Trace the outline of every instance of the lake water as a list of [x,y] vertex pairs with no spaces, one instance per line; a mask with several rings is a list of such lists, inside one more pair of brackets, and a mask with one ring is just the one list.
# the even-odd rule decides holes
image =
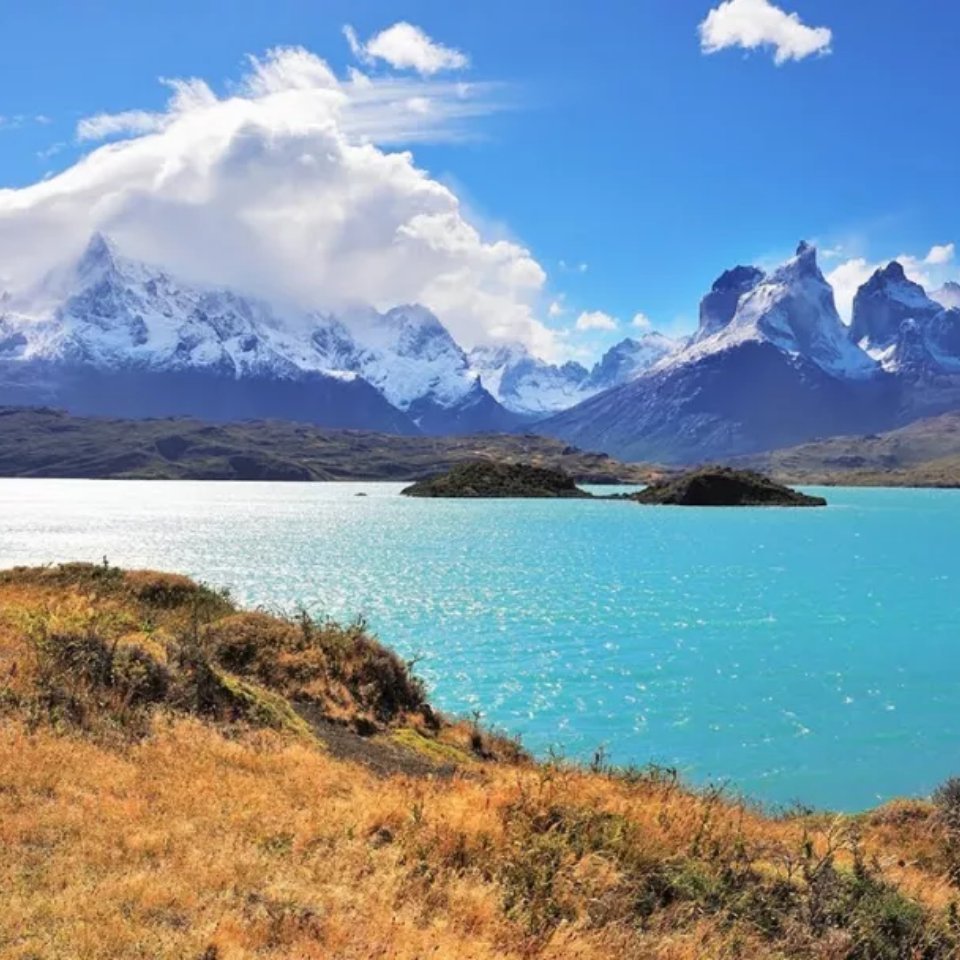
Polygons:
[[231,590],[242,603],[291,610],[298,604],[340,618],[363,614],[384,642],[418,661],[437,705],[455,712],[477,711],[539,752],[554,746],[567,756],[588,757],[602,744],[614,762],[675,764],[694,783],[721,780],[762,801],[856,810],[896,794],[922,795],[950,774],[960,773],[960,566],[960,491],[826,490],[831,505],[825,510],[644,508],[629,502],[551,501],[435,501],[402,499],[399,484],[270,484],[0,479],[0,567],[81,559],[185,572]]

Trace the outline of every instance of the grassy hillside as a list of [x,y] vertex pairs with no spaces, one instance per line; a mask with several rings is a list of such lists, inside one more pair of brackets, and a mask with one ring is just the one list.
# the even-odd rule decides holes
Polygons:
[[817,484],[954,487],[960,486],[960,412],[951,412],[937,417],[921,420],[899,429],[878,435],[831,438],[763,455],[739,458],[739,462],[773,475],[784,482]]
[[184,419],[128,420],[74,417],[57,410],[0,408],[0,476],[118,478],[275,480],[415,480],[468,460],[489,459],[500,462],[521,462],[563,470],[583,482],[643,482],[651,472],[647,467],[619,463],[602,454],[584,453],[555,440],[535,436],[487,434],[461,437],[413,437],[328,429],[281,421],[214,424]]
[[817,960],[930,960],[958,956],[957,878],[960,874],[960,789],[945,789],[937,802],[899,802],[855,818],[799,813],[774,818],[713,790],[686,790],[669,770],[607,770],[600,756],[591,769],[529,761],[510,741],[435,714],[406,666],[357,625],[345,626],[238,611],[227,597],[176,576],[76,565],[0,574],[0,957],[12,958],[245,960],[249,958],[397,958],[698,960],[702,958],[813,958]]

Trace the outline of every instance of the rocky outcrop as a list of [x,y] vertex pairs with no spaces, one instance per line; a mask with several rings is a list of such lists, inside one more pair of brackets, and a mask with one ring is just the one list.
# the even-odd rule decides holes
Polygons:
[[701,301],[699,312],[699,327],[695,339],[703,339],[713,335],[728,325],[735,315],[740,298],[755,288],[764,278],[764,271],[752,266],[738,266],[723,273],[714,283],[710,291]]
[[807,495],[780,484],[759,473],[722,467],[705,467],[665,479],[648,487],[630,498],[642,504],[689,506],[826,506],[826,499]]
[[511,464],[477,461],[454,467],[446,473],[420,481],[401,491],[406,496],[432,498],[588,498],[592,496],[579,488],[569,475],[561,471],[520,464]]

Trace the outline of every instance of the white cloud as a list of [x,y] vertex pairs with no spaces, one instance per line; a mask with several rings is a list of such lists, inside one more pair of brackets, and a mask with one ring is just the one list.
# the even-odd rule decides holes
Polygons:
[[955,247],[954,242],[942,245],[934,245],[930,250],[925,259],[925,263],[932,265],[943,265],[949,263],[954,259],[955,251]]
[[[921,285],[928,293],[939,287],[948,280],[957,279],[960,274],[953,262],[955,247],[951,244],[934,245],[924,257],[905,253],[893,257],[903,266],[906,276],[912,281]],[[870,261],[862,256],[845,260],[826,275],[826,279],[833,286],[838,312],[847,323],[851,318],[853,300],[859,287],[869,279],[875,271],[887,265],[891,260]]]
[[342,30],[355,57],[370,65],[378,59],[398,70],[412,69],[423,76],[430,76],[442,71],[463,69],[469,65],[469,58],[460,51],[443,45],[433,40],[420,28],[407,22],[401,21],[373,36],[365,43],[360,41],[353,27],[347,25]]
[[549,304],[548,311],[548,316],[554,319],[563,316],[567,311],[563,301],[564,301],[564,296],[560,295]]
[[[295,47],[251,59],[247,74],[228,97],[219,97],[200,81],[170,82],[172,96],[166,111],[84,121],[84,135],[127,136],[99,147],[56,176],[24,188],[0,190],[0,261],[15,291],[78,254],[94,230],[102,230],[132,256],[157,263],[188,280],[231,287],[301,307],[336,310],[361,301],[381,308],[418,301],[433,309],[464,347],[500,339],[517,339],[548,359],[556,353],[555,335],[537,318],[546,274],[528,250],[511,238],[487,236],[471,221],[454,192],[418,168],[411,153],[385,150],[384,141],[447,137],[463,119],[496,107],[489,85],[472,84],[467,98],[451,84],[421,79],[338,80],[322,59]],[[429,100],[429,113],[410,113],[409,101],[417,96]]]
[[607,331],[612,331],[617,329],[618,321],[611,316],[601,311],[581,312],[576,321],[576,329],[580,331],[590,331],[594,330]]
[[649,317],[642,312],[637,312],[632,319],[631,324],[636,329],[646,332],[652,330],[652,323]]
[[801,60],[814,54],[825,55],[831,52],[832,32],[828,27],[811,27],[803,23],[798,14],[788,13],[767,0],[726,0],[709,12],[706,18],[699,26],[701,48],[704,53],[711,54],[734,46],[750,50],[762,47],[773,47],[775,63],[780,65],[790,60]]
[[850,259],[841,263],[826,275],[826,279],[833,286],[836,305],[841,318],[848,323],[851,317],[853,299],[858,289],[873,273],[881,265],[869,263],[864,257]]

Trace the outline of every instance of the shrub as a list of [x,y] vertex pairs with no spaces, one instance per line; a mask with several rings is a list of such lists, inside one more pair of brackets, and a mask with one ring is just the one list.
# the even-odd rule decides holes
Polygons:
[[933,801],[936,807],[941,821],[950,829],[960,831],[960,777],[952,777],[936,788],[932,796]]

